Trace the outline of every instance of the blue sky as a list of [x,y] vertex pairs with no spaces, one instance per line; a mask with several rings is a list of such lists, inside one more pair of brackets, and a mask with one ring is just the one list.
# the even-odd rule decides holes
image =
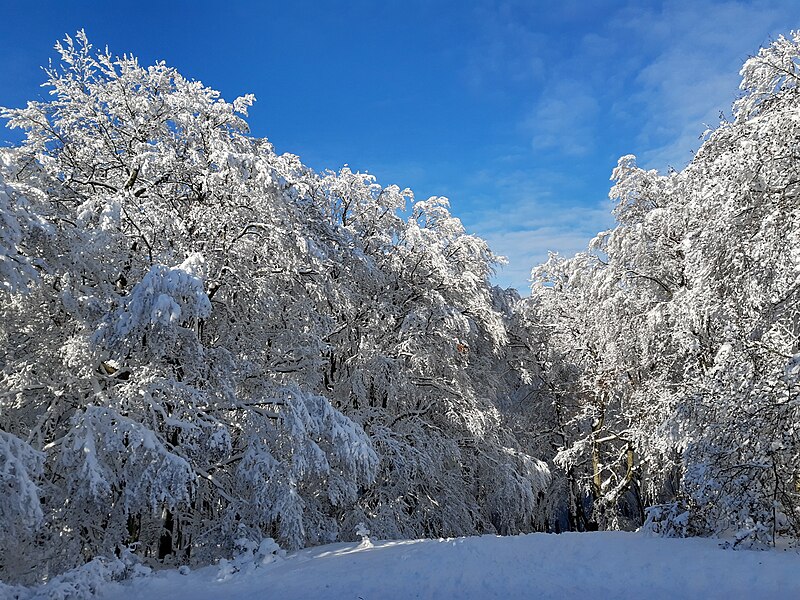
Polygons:
[[[21,106],[26,100],[46,97],[40,67],[54,57],[53,42],[84,27],[95,46],[108,45],[114,54],[133,53],[145,64],[164,59],[187,76],[221,91],[226,100],[251,91],[258,99],[248,118],[254,135],[268,137],[279,152],[292,152],[317,170],[345,165],[375,174],[381,183],[410,187],[420,199],[444,194],[469,231],[487,239],[495,252],[509,257],[511,263],[497,274],[496,282],[526,290],[530,268],[546,258],[548,249],[569,255],[582,249],[596,232],[611,226],[608,178],[620,155],[634,153],[647,168],[684,167],[706,124],[714,125],[736,96],[741,62],[779,34],[800,27],[800,1],[632,1],[422,2],[322,2],[205,2],[65,2],[5,0],[0,23],[0,106]],[[0,142],[17,139],[10,131],[1,131]]]

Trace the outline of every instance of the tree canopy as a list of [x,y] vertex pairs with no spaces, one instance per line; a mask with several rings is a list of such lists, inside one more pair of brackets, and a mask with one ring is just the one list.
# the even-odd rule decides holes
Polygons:
[[499,258],[450,213],[447,198],[415,199],[412,192],[347,169],[318,173],[248,133],[246,118],[252,95],[225,102],[217,92],[161,63],[142,68],[135,58],[95,50],[82,32],[57,45],[61,63],[46,70],[51,99],[0,112],[26,139],[0,152],[0,529],[0,578],[25,583],[40,581],[99,557],[166,563],[205,563],[274,538],[285,549],[371,535],[388,538],[646,527],[669,536],[735,534],[736,543],[763,544],[800,533],[800,156],[800,32],[781,38],[745,63],[733,117],[710,132],[688,168],[664,175],[638,167],[634,156],[622,157],[612,175],[616,225],[571,259],[555,255],[533,271],[530,298],[490,285]]

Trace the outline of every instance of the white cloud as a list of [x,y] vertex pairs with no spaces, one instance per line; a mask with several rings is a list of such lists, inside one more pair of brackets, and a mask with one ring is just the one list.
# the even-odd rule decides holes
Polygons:
[[[476,80],[482,83],[504,76],[512,82],[529,82],[528,110],[520,123],[520,132],[530,140],[529,171],[513,160],[515,172],[498,169],[484,172],[484,178],[496,178],[493,184],[473,178],[474,187],[485,190],[491,185],[504,202],[500,207],[486,201],[463,219],[467,225],[489,241],[494,251],[507,256],[511,263],[500,272],[496,280],[525,290],[530,268],[545,259],[549,250],[569,255],[584,249],[595,233],[614,224],[607,201],[558,197],[566,192],[557,178],[582,177],[580,161],[599,160],[599,154],[607,147],[639,155],[641,166],[665,170],[669,165],[679,169],[689,162],[707,125],[716,126],[720,110],[728,113],[739,83],[738,71],[743,61],[761,45],[800,21],[800,4],[778,0],[728,1],[672,0],[656,3],[630,2],[626,5],[610,4],[594,30],[557,49],[542,41],[537,20],[528,3],[511,1],[487,10],[486,29],[491,46],[476,45]],[[553,10],[564,27],[577,22],[583,3],[568,2]],[[534,173],[541,172],[544,158],[558,174],[536,180]],[[595,190],[608,186],[607,181],[597,181]]]
[[727,113],[736,95],[739,81],[738,71],[745,59],[772,36],[796,24],[785,19],[790,15],[795,19],[800,18],[800,7],[791,3],[775,1],[751,2],[713,2],[695,1],[667,1],[657,8],[644,4],[631,5],[617,14],[610,24],[620,37],[631,40],[631,45],[642,49],[649,57],[642,65],[629,65],[635,71],[629,99],[623,98],[618,104],[626,105],[638,131],[632,151],[640,156],[642,165],[663,170],[669,165],[681,169],[691,158],[691,151],[700,147],[699,137],[707,126],[716,126],[720,111]]
[[596,134],[594,123],[598,117],[599,107],[595,94],[586,85],[576,81],[559,81],[543,90],[532,114],[526,122],[526,127],[530,129],[532,136],[532,146],[536,151],[555,150],[566,156],[584,156],[595,148]]
[[577,222],[559,221],[552,219],[554,213],[549,210],[538,210],[539,219],[529,219],[525,227],[511,231],[500,229],[482,232],[494,252],[507,257],[509,263],[498,270],[495,280],[497,284],[503,287],[514,287],[524,294],[528,292],[528,285],[531,269],[545,261],[549,252],[556,252],[567,257],[586,249],[590,240],[599,232],[611,226],[613,220],[609,212],[598,208],[574,207],[568,212]]
[[495,252],[510,258],[495,280],[526,292],[530,269],[546,259],[548,250],[570,255],[584,249],[596,233],[613,225],[609,203],[605,198],[608,181],[596,173],[612,168],[617,154],[636,153],[642,167],[662,169],[687,165],[705,127],[717,124],[719,111],[727,112],[737,92],[740,64],[770,38],[800,24],[800,4],[790,0],[668,0],[646,3],[636,0],[587,3],[583,0],[566,0],[546,9],[527,0],[487,1],[474,11],[482,28],[472,44],[472,53],[463,70],[473,91],[479,91],[509,110],[518,127],[496,143],[508,146],[488,149],[481,165],[471,172],[468,164],[460,167],[461,174],[432,181],[438,169],[424,165],[426,189],[452,196],[454,213],[463,220],[467,229],[487,239]]
[[[484,3],[477,13],[483,24],[483,35],[476,41],[468,72],[472,82],[488,90],[507,89],[521,92],[520,82],[526,82],[528,97],[520,100],[520,106],[528,105],[519,127],[528,134],[534,152],[556,152],[567,158],[585,156],[605,143],[601,135],[620,121],[635,132],[630,151],[640,156],[642,165],[663,169],[669,165],[680,168],[688,162],[706,125],[717,125],[719,111],[728,112],[737,91],[739,69],[744,60],[772,37],[800,24],[800,4],[792,0],[684,0],[609,2],[603,6],[576,1],[563,1],[548,10],[548,25],[562,27],[559,31],[544,31],[536,3],[511,0]],[[597,15],[596,29],[587,31],[586,14]],[[583,33],[571,41],[572,27],[580,27]],[[569,42],[560,44],[553,41],[559,34]]]
[[540,79],[545,73],[547,66],[542,56],[548,42],[547,35],[528,26],[524,19],[518,17],[519,8],[512,2],[483,2],[473,9],[473,16],[478,25],[478,38],[472,44],[472,50],[463,73],[468,85],[485,93],[504,93],[509,82],[518,83]]
[[[510,263],[498,271],[495,282],[504,287],[515,287],[522,293],[527,293],[531,268],[545,261],[550,251],[569,256],[586,249],[590,240],[599,232],[612,227],[611,202],[602,197],[593,202],[578,204],[552,194],[553,181],[541,173],[518,171],[496,179],[497,197],[503,198],[502,202],[493,202],[488,199],[474,203],[471,211],[460,211],[454,206],[455,211],[462,219],[468,231],[475,232],[488,241],[494,253],[507,257]],[[483,175],[476,173],[476,180]]]

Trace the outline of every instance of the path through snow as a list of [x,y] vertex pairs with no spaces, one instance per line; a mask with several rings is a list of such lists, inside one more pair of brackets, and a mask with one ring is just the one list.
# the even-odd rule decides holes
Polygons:
[[635,533],[606,532],[596,533],[535,534],[510,537],[485,536],[444,540],[395,541],[375,542],[373,547],[361,547],[356,543],[335,544],[304,550],[269,565],[247,568],[226,578],[219,567],[208,567],[183,575],[173,570],[109,587],[102,598],[125,600],[188,600],[323,599],[382,600],[420,598],[479,600],[529,598],[623,598],[680,600],[690,598],[800,598],[800,553],[795,549],[766,551],[722,550],[717,539],[666,539]]

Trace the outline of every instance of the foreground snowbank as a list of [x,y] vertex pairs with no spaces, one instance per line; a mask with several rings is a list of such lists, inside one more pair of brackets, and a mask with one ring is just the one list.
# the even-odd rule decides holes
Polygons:
[[303,599],[308,598],[381,600],[418,598],[501,599],[514,598],[571,598],[583,596],[597,598],[800,598],[800,554],[797,550],[749,551],[722,550],[717,539],[666,539],[631,533],[605,532],[599,533],[535,534],[511,537],[488,536],[447,540],[389,541],[370,544],[344,543],[312,548],[262,566],[253,564],[232,575],[229,567],[210,567],[185,574],[170,571],[108,587],[102,598],[123,600],[167,598],[173,600],[238,599]]

